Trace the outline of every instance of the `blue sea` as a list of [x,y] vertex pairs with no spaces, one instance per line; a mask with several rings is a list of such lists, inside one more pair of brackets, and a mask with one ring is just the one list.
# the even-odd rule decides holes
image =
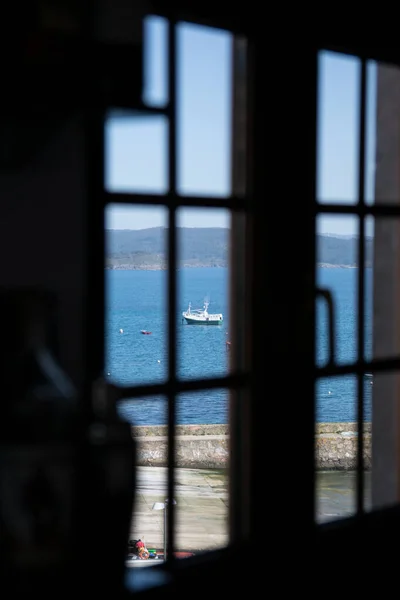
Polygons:
[[[108,380],[120,384],[131,385],[165,381],[167,376],[167,330],[166,311],[167,271],[106,270],[106,372]],[[178,270],[178,342],[177,347],[179,376],[187,379],[227,374],[229,354],[225,343],[229,339],[228,270],[224,268],[189,268]],[[357,269],[319,268],[317,274],[318,284],[331,290],[335,301],[337,328],[336,339],[338,363],[345,364],[355,359],[357,351]],[[356,398],[357,382],[354,376],[321,379],[317,385],[317,418],[318,422],[356,421]],[[177,400],[177,419],[179,424],[222,424],[228,422],[228,393],[222,389],[181,394]],[[122,401],[118,407],[122,416],[136,425],[155,425],[167,423],[167,404],[164,396]],[[189,326],[182,323],[181,314],[192,302],[192,308],[202,308],[205,297],[210,301],[209,312],[224,313],[224,324],[213,327]],[[322,364],[327,361],[328,325],[326,308],[322,300],[317,307],[317,363]],[[372,326],[371,304],[372,271],[366,269],[366,347],[367,355],[371,350]],[[365,379],[366,419],[370,420],[372,386],[371,379]],[[141,330],[151,331],[151,335],[141,335]]]

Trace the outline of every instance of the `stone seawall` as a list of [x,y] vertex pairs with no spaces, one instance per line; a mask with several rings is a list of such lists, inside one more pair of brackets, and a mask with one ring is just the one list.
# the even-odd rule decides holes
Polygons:
[[[357,462],[357,443],[358,438],[357,427],[357,423],[318,423],[316,427],[316,470],[352,470],[356,468]],[[364,423],[364,462],[365,468],[369,470],[371,467],[371,423]]]
[[[224,468],[228,466],[229,460],[229,425],[181,425],[176,427],[176,466],[190,468]],[[316,470],[351,470],[356,467],[357,457],[357,423],[318,423],[316,427]],[[167,426],[139,426],[132,428],[132,433],[138,445],[138,466],[165,466],[167,462]],[[367,422],[364,426],[364,462],[367,469],[371,467],[371,424]]]

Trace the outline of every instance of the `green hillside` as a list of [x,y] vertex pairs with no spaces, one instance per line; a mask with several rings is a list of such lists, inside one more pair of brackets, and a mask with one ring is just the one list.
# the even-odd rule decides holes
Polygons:
[[[106,268],[119,269],[166,269],[167,235],[167,229],[160,227],[137,230],[106,230]],[[177,228],[178,252],[178,267],[226,267],[228,263],[229,251],[229,230],[225,228]],[[326,235],[317,235],[317,262],[325,266],[348,267],[357,266],[358,241],[356,237],[345,237]],[[365,251],[367,267],[372,265],[373,238],[367,238]],[[286,255],[282,260],[289,260]]]

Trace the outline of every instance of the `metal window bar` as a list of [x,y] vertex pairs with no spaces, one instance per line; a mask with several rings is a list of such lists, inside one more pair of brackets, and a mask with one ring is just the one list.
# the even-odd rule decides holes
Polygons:
[[389,201],[386,205],[382,200],[383,203],[367,205],[368,204],[360,205],[357,204],[353,205],[347,205],[338,203],[336,204],[318,204],[317,214],[332,214],[365,216],[382,217],[400,217],[400,206],[397,204],[390,204]]
[[[357,374],[357,426],[358,431],[357,446],[357,475],[356,494],[357,516],[363,515],[364,510],[364,389],[364,385],[363,372],[359,371]],[[366,105],[367,83],[367,70],[366,59],[361,62],[360,85],[359,131],[359,162],[358,185],[358,205],[362,208],[365,204],[365,171],[366,149]],[[360,362],[364,357],[365,334],[364,331],[365,309],[365,215],[360,213],[359,218],[358,259],[358,358]]]
[[177,394],[194,391],[202,390],[223,389],[221,388],[232,389],[237,389],[245,387],[250,383],[250,372],[242,371],[244,372],[238,372],[224,376],[206,379],[175,380],[172,387],[170,382],[155,384],[149,384],[133,386],[117,386],[118,397],[122,399],[137,398],[153,395],[167,395],[174,390]]
[[320,367],[315,367],[316,378],[318,379],[328,377],[340,376],[354,374],[369,372],[380,373],[396,370],[400,370],[400,357],[398,356],[379,359],[375,359],[369,360],[361,359],[349,364],[337,365],[328,365]]
[[[167,539],[167,556],[163,558],[170,562],[173,558],[175,535],[175,507],[172,501],[174,497],[175,436],[176,406],[176,292],[176,207],[169,204],[168,266],[168,376],[170,388],[167,395],[168,401],[168,488]],[[168,26],[168,92],[170,112],[168,145],[169,193],[176,193],[177,168],[176,153],[176,125],[177,121],[176,92],[176,47],[177,29],[175,21],[169,19]]]
[[225,198],[209,196],[205,197],[190,196],[180,196],[178,193],[170,191],[163,195],[151,194],[147,195],[131,192],[111,192],[103,190],[102,194],[104,203],[137,204],[143,204],[159,206],[164,204],[168,207],[183,208],[199,207],[204,208],[219,208],[228,209],[232,211],[243,212],[246,210],[246,205],[249,201],[249,196],[241,197],[233,195]]

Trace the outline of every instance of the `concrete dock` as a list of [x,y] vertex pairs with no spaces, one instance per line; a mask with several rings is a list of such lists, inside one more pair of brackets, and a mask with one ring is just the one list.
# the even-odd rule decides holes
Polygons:
[[[196,552],[224,547],[228,541],[228,497],[226,473],[222,470],[180,468],[176,470],[176,550]],[[138,467],[138,483],[131,530],[131,539],[145,538],[147,547],[162,550],[163,546],[164,510],[153,510],[154,503],[163,502],[167,496],[167,469],[163,467],[145,467]],[[322,522],[354,514],[356,482],[355,473],[346,471],[317,472],[316,502],[317,506],[316,521]],[[366,491],[367,509],[369,500],[370,474],[366,473]]]
[[[176,549],[184,551],[197,551],[221,548],[227,544],[228,538],[228,528],[227,524],[228,508],[227,480],[224,472],[216,470],[205,470],[178,468],[176,472],[176,492],[175,497],[176,523],[177,527],[176,538]],[[159,502],[164,502],[167,496],[167,469],[163,467],[138,467],[138,482],[131,531],[131,540],[145,537],[146,547],[163,549],[164,510],[152,510],[154,503]]]
[[[317,480],[316,485],[316,520],[321,523],[348,516],[354,515],[356,510],[356,475],[355,471],[328,471],[316,473]],[[371,508],[371,471],[364,472],[364,497],[365,501],[364,506],[367,511]]]

